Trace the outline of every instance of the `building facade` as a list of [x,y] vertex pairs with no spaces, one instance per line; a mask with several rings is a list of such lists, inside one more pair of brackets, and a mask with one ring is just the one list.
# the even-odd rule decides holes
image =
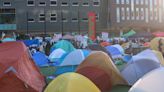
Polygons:
[[132,28],[137,30],[146,31],[163,30],[164,20],[164,0],[0,0],[0,30],[3,31],[9,31],[30,32],[82,32],[87,32],[88,30],[88,15],[87,17],[88,12],[95,12],[96,16],[96,31],[98,32],[103,31],[114,32],[118,33]]
[[106,29],[107,29],[108,24],[107,26],[108,19],[107,21],[108,13],[108,0],[0,0],[0,30],[3,31],[9,31],[28,32],[26,33],[35,32],[87,32],[88,30],[88,12],[95,12],[96,16],[96,30],[98,31],[102,31]]
[[152,31],[163,30],[164,20],[164,16],[163,18],[164,12],[164,0],[110,0],[109,10],[110,14],[110,19],[108,20],[110,23],[109,27],[112,29],[120,31],[125,30],[132,28],[137,29],[143,31],[143,30]]

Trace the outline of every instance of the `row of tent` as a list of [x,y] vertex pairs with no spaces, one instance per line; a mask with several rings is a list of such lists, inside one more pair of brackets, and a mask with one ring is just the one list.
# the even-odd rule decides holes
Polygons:
[[[62,75],[61,75],[51,82],[47,87],[44,92],[103,92],[91,81],[86,77],[80,74],[76,73],[66,73]],[[158,68],[148,73],[137,81],[130,89],[128,92],[163,92],[164,88],[163,89],[164,82],[164,78],[163,80],[164,74],[164,68]]]
[[[128,63],[126,67],[120,73],[113,62],[111,57],[106,53],[100,51],[92,52],[86,57],[85,58],[75,70],[75,72],[82,75],[85,76],[87,82],[83,81],[85,83],[90,83],[87,85],[91,85],[94,88],[95,92],[104,92],[111,89],[112,86],[120,84],[125,85],[133,85],[137,80],[137,84],[141,77],[144,78],[143,76],[147,73],[150,72],[155,69],[162,69],[159,67],[162,67],[163,63],[163,57],[159,53],[161,52],[155,52],[150,50],[146,50],[133,57],[132,58]],[[1,87],[0,91],[5,92],[10,92],[12,89],[12,92],[18,92],[21,90],[29,92],[41,92],[45,86],[45,83],[44,78],[39,71],[31,58],[25,45],[21,42],[8,42],[0,44],[0,63],[1,67],[0,78],[0,83]],[[60,81],[55,82],[58,84],[53,84],[54,81],[58,79],[59,78],[57,78],[49,84],[52,85],[49,91],[49,86],[47,87],[45,91],[48,92],[87,92],[85,84],[84,83],[84,88],[81,89],[80,83],[82,85],[80,81],[79,86],[79,90],[77,86],[75,89],[75,86],[67,85],[69,83],[62,83],[64,84],[60,86],[62,80],[64,82],[63,79],[59,79]],[[70,81],[66,81],[67,82],[76,83],[75,81],[73,82],[70,80],[73,80],[71,76],[74,76],[75,79],[77,79],[76,74],[72,74],[74,75],[67,76],[63,78]],[[132,75],[137,74],[136,76],[131,76],[131,78],[126,78],[128,77],[123,75],[130,72]],[[162,88],[157,92],[163,92]],[[158,79],[159,73],[158,72],[156,78]],[[158,82],[156,83],[161,83],[159,79]],[[52,89],[54,88],[55,85],[57,89]],[[59,91],[63,89],[64,90],[65,88],[65,91]],[[70,62],[73,58],[68,61]],[[149,92],[153,92],[155,91],[151,91]],[[61,64],[64,63],[63,61]],[[144,55],[146,54],[147,56]],[[146,66],[149,65],[151,66]],[[128,71],[131,70],[133,71]]]
[[[156,91],[158,92],[163,92],[163,90],[164,90],[160,84],[162,83],[158,77],[160,76],[159,72],[161,72],[161,68],[163,72],[164,70],[164,68],[162,68],[163,61],[160,61],[160,60],[153,51],[151,53],[151,50],[145,50],[132,58],[132,59],[123,71],[120,73],[113,62],[107,54],[103,52],[99,51],[92,52],[77,68],[75,72],[77,73],[67,73],[60,76],[53,80],[46,89],[45,92],[80,92],[84,91],[87,92],[91,92],[86,90],[84,85],[89,85],[91,86],[89,90],[95,90],[95,92],[105,92],[109,90],[115,85],[134,85],[130,90],[130,92],[156,92],[155,89],[160,91]],[[161,89],[156,89],[159,87],[153,87],[152,90],[148,87],[149,85],[149,81],[151,82],[151,86],[153,85],[152,80],[154,83],[154,79],[159,81],[156,81],[160,88]],[[83,80],[78,80],[79,75],[80,76],[82,77],[81,75],[85,76],[87,78],[86,81],[85,81],[78,83]],[[147,57],[142,58],[143,56],[138,59],[139,56],[144,54],[145,55],[146,53],[150,55],[151,56],[147,58]],[[56,88],[60,85],[61,80],[65,85],[62,86],[63,89]],[[147,78],[145,79],[146,83],[145,82],[141,80],[146,76],[150,74],[151,76],[150,75],[148,79]],[[156,73],[153,77],[154,72],[152,71],[155,69],[157,69],[157,75]],[[87,84],[86,84],[88,80],[87,79],[94,83],[92,84],[93,83]],[[75,85],[77,84],[75,83],[83,85],[78,87],[72,85]],[[76,75],[73,79],[71,76],[71,75]],[[143,86],[140,85],[136,83],[140,83],[145,86],[141,87]],[[73,86],[67,85],[70,84],[66,82],[71,82],[69,83]],[[93,88],[93,84],[96,84],[95,85]],[[143,91],[139,89],[144,89]],[[145,91],[145,90],[149,90],[150,91]],[[96,85],[97,87],[96,89],[95,87]],[[77,79],[76,77],[77,75]],[[75,81],[76,79],[76,83]],[[132,79],[132,83],[131,81]]]

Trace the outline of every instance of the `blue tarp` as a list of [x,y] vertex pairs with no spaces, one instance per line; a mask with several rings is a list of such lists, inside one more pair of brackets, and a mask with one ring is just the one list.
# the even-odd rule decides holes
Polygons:
[[34,45],[39,46],[39,40],[37,39],[33,40],[25,40],[23,41],[26,46],[29,46]]
[[49,61],[48,60],[45,54],[41,52],[37,52],[35,53],[34,53],[32,57],[37,66],[47,66]]

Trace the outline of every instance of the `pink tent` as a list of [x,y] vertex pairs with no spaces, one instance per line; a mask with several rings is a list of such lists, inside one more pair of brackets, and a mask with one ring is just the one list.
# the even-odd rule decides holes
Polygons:
[[157,37],[164,37],[164,32],[153,32],[152,34]]

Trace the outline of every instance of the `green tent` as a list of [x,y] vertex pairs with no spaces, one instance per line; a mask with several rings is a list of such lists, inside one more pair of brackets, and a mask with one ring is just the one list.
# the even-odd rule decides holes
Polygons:
[[122,35],[122,37],[127,38],[136,34],[136,33],[133,29],[131,30],[127,33]]
[[70,52],[75,50],[75,49],[71,42],[70,42],[66,40],[62,40],[58,42],[51,47],[51,52],[56,49],[60,48],[67,52]]

